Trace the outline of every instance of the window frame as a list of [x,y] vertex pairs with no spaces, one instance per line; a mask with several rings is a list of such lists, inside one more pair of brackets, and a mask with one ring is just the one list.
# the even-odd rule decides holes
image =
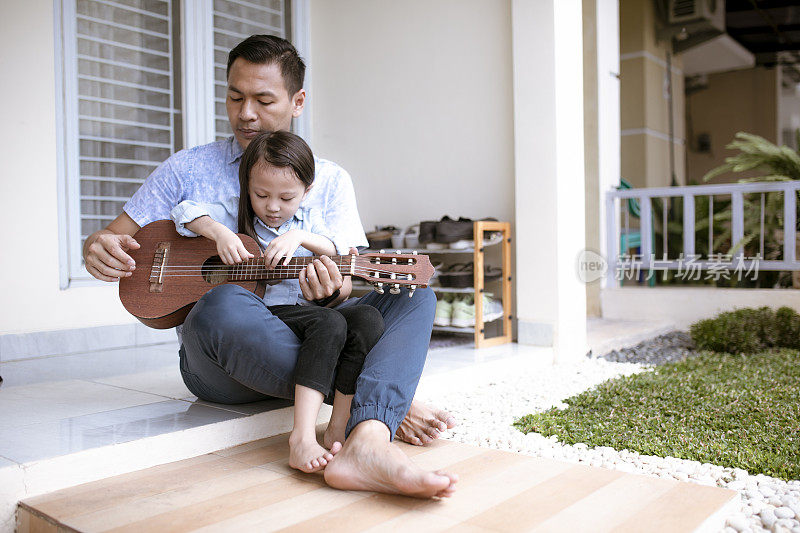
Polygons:
[[[105,283],[95,279],[82,266],[80,214],[80,187],[78,101],[76,36],[77,32],[76,0],[54,0],[55,82],[55,112],[57,162],[59,287],[63,290],[76,287],[101,286]],[[180,0],[179,14],[181,67],[175,74],[175,88],[181,91],[181,119],[174,127],[182,131],[183,145],[189,147],[215,141],[213,26],[213,0]],[[310,67],[309,24],[309,0],[290,0],[290,35],[300,54]],[[311,134],[310,115],[307,104],[303,114],[294,124],[294,131],[308,140]],[[307,72],[305,86],[310,86],[310,77]]]

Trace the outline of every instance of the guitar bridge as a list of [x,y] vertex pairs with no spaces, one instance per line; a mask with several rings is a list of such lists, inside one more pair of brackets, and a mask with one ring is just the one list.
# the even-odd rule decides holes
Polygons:
[[154,254],[153,263],[149,280],[150,280],[150,287],[149,292],[154,293],[158,293],[163,292],[163,279],[168,259],[168,254],[170,247],[170,242],[161,242],[158,245]]

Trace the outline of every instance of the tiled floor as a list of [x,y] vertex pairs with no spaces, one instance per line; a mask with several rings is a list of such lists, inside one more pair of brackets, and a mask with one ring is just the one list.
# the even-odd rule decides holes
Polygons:
[[[103,446],[115,444],[251,415],[288,406],[290,402],[279,400],[239,405],[223,405],[199,401],[184,386],[178,370],[177,342],[137,348],[111,350],[0,363],[0,374],[4,379],[0,389],[0,467],[7,463],[21,464]],[[431,350],[426,363],[425,376],[471,367],[476,363],[516,356],[514,345],[485,350],[475,350],[468,345]]]
[[177,343],[113,350],[1,363],[0,372],[4,380],[0,390],[0,460],[20,464],[107,445],[115,444],[237,418],[288,406],[289,402],[280,400],[235,406],[220,405],[199,401],[185,388],[178,371]]

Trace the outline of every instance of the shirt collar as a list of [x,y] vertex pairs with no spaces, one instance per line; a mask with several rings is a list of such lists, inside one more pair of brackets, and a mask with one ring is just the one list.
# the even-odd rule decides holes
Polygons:
[[299,208],[292,217],[285,222],[278,228],[273,228],[268,226],[259,218],[255,215],[254,220],[256,225],[274,232],[279,233],[289,226],[291,223],[304,220],[306,215],[304,208]]
[[228,163],[233,164],[238,163],[243,153],[243,149],[236,139],[235,136],[231,136],[228,140]]

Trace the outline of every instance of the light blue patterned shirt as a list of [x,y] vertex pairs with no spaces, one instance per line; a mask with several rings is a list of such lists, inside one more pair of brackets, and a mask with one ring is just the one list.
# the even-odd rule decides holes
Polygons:
[[[238,206],[239,198],[234,196],[221,203],[201,203],[189,200],[185,200],[172,209],[171,215],[179,234],[190,237],[194,237],[198,235],[184,226],[199,217],[206,215],[236,232],[238,221]],[[264,224],[258,217],[254,217],[254,226],[259,245],[263,251],[273,239],[293,229],[308,231],[326,237],[336,244],[335,239],[316,210],[302,206],[294,215],[278,228],[272,228]],[[303,298],[298,279],[289,279],[267,286],[263,300],[268,305],[291,305],[298,304],[305,305],[309,303]],[[298,247],[293,257],[305,257],[314,256],[312,252],[303,247]]]
[[[183,201],[211,204],[222,204],[231,198],[239,196],[239,165],[243,150],[233,136],[227,139],[179,151],[171,156],[154,171],[129,201],[125,205],[123,209],[140,227],[156,220],[171,219],[170,211]],[[368,246],[358,213],[352,181],[348,173],[335,163],[315,157],[315,180],[312,188],[300,206],[316,210],[335,237],[334,241],[340,254],[347,254],[350,247]]]

